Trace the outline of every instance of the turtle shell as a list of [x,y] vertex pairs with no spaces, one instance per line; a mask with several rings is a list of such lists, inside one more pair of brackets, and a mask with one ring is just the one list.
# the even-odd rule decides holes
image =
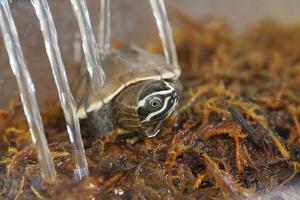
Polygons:
[[87,118],[87,114],[94,111],[98,111],[104,105],[111,101],[115,96],[127,86],[134,83],[145,80],[152,80],[150,79],[158,80],[163,79],[174,80],[178,78],[180,74],[180,69],[176,67],[168,65],[163,57],[158,55],[149,53],[144,50],[134,46],[130,46],[119,50],[113,50],[105,59],[102,64],[106,77],[106,81],[103,87],[101,88],[94,89],[90,87],[90,81],[86,70],[81,72],[76,78],[74,83],[72,83],[72,89],[78,109],[77,113],[78,117],[82,119]]

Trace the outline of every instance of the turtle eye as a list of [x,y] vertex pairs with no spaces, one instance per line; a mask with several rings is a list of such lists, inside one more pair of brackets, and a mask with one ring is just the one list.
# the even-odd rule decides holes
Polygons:
[[155,98],[151,98],[148,103],[148,105],[151,110],[155,110],[159,108],[161,108],[162,104],[162,102],[161,98],[157,97],[153,97]]

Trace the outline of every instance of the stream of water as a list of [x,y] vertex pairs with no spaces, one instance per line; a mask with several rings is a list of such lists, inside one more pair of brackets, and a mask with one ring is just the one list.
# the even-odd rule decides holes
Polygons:
[[100,15],[99,31],[98,38],[98,44],[101,57],[102,61],[105,57],[105,56],[109,54],[111,46],[111,26],[110,7],[110,0],[101,0]]
[[51,182],[55,182],[56,178],[56,173],[55,169],[54,164],[50,156],[50,153],[46,139],[42,122],[37,102],[35,95],[35,88],[30,75],[21,47],[19,40],[17,31],[13,20],[7,0],[0,0],[0,29],[1,29],[5,45],[9,58],[12,70],[17,80],[24,111],[29,125],[33,144],[35,148],[38,158],[40,165],[42,176],[45,181]]
[[[33,143],[36,149],[41,167],[43,177],[49,181],[55,181],[56,174],[53,162],[51,159],[40,114],[35,96],[35,90],[20,45],[16,28],[12,18],[7,0],[0,0],[0,25],[12,68],[17,80],[24,109],[29,125]],[[88,168],[84,149],[80,131],[79,121],[76,115],[76,105],[70,90],[57,39],[57,33],[49,7],[47,0],[31,0],[39,19],[47,53],[51,66],[67,125],[67,131],[73,147],[75,166],[75,176],[80,179],[88,175]],[[101,64],[100,55],[105,57],[109,52],[111,47],[110,10],[110,0],[101,0],[101,6],[98,43],[99,43],[100,54],[99,53],[96,41],[93,34],[87,7],[85,0],[71,0],[72,6],[79,25],[84,53],[86,61],[87,68],[91,77],[92,87],[98,87],[103,85],[105,81],[105,76]],[[172,30],[167,15],[164,0],[150,0],[150,2],[157,25],[162,43],[166,60],[168,64],[178,67],[178,63],[176,49],[173,38]]]
[[[173,37],[172,29],[168,18],[164,0],[150,0],[151,7],[155,18],[163,48],[165,57],[167,63],[174,66],[174,67],[179,69],[178,60],[175,43]],[[98,40],[99,49],[101,57],[103,58],[109,53],[111,46],[111,17],[110,4],[110,0],[101,0],[100,15],[99,31]],[[180,74],[180,72],[177,73]]]
[[166,9],[165,6],[164,0],[150,0],[150,2],[152,9],[156,22],[159,31],[159,35],[162,42],[165,58],[168,64],[172,65],[175,67],[179,68],[177,55],[176,48],[173,37],[172,29],[169,22]]
[[103,86],[104,83],[106,78],[105,79],[105,74],[102,68],[97,43],[94,36],[91,25],[89,14],[85,0],[71,0],[73,10],[78,22],[79,27],[81,35],[83,51],[84,51],[87,68],[88,71],[90,75],[92,86],[93,87],[99,87]]
[[88,175],[88,167],[86,159],[85,152],[81,135],[79,121],[78,117],[76,115],[76,105],[73,97],[70,90],[65,70],[64,64],[62,60],[57,38],[57,33],[51,12],[48,5],[47,0],[31,0],[34,7],[40,23],[43,36],[47,53],[51,66],[52,70],[59,96],[62,108],[63,109],[66,121],[67,130],[73,149],[73,153],[75,165],[75,176],[80,179]]

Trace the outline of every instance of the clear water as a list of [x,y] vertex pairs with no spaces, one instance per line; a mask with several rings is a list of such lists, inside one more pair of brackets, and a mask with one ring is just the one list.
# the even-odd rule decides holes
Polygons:
[[82,49],[81,42],[80,33],[78,32],[75,33],[75,38],[73,46],[74,50],[73,54],[73,58],[74,62],[80,64],[82,60]]
[[12,70],[17,80],[17,81],[24,110],[30,129],[33,144],[35,148],[38,158],[40,164],[41,170],[42,175],[45,181],[52,182],[56,181],[56,173],[53,161],[52,161],[47,143],[41,118],[35,95],[35,88],[33,83],[26,63],[24,57],[20,44],[17,32],[10,10],[7,0],[0,0],[0,27],[4,39],[5,45],[9,58]]
[[164,53],[167,63],[176,67],[178,67],[178,60],[177,55],[176,48],[173,37],[172,29],[169,22],[166,9],[165,7],[164,0],[150,0],[150,2],[152,9],[156,22],[159,31],[159,35],[162,42]]
[[91,78],[92,87],[98,87],[103,85],[105,81],[105,74],[102,68],[101,64],[100,57],[97,45],[92,29],[90,21],[89,14],[85,0],[71,0],[73,10],[77,19],[81,35],[83,51],[84,51],[87,68]]
[[52,70],[59,96],[62,108],[63,109],[66,121],[67,131],[69,135],[70,140],[72,144],[74,157],[75,167],[76,167],[75,172],[76,177],[80,179],[88,175],[88,167],[86,159],[85,152],[81,135],[80,129],[79,120],[76,115],[76,105],[73,97],[70,90],[65,70],[65,67],[61,57],[61,53],[58,44],[57,36],[57,32],[54,23],[51,12],[48,5],[47,0],[31,0],[34,7],[40,23],[48,57],[51,65]]
[[100,17],[99,27],[98,42],[99,50],[101,57],[102,61],[105,57],[105,56],[109,54],[111,46],[111,26],[110,7],[110,0],[101,0]]

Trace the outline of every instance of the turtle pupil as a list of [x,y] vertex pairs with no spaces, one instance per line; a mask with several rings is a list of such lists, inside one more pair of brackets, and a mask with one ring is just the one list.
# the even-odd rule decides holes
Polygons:
[[156,108],[160,107],[162,103],[160,99],[157,97],[154,98],[149,101],[149,103],[151,108]]

